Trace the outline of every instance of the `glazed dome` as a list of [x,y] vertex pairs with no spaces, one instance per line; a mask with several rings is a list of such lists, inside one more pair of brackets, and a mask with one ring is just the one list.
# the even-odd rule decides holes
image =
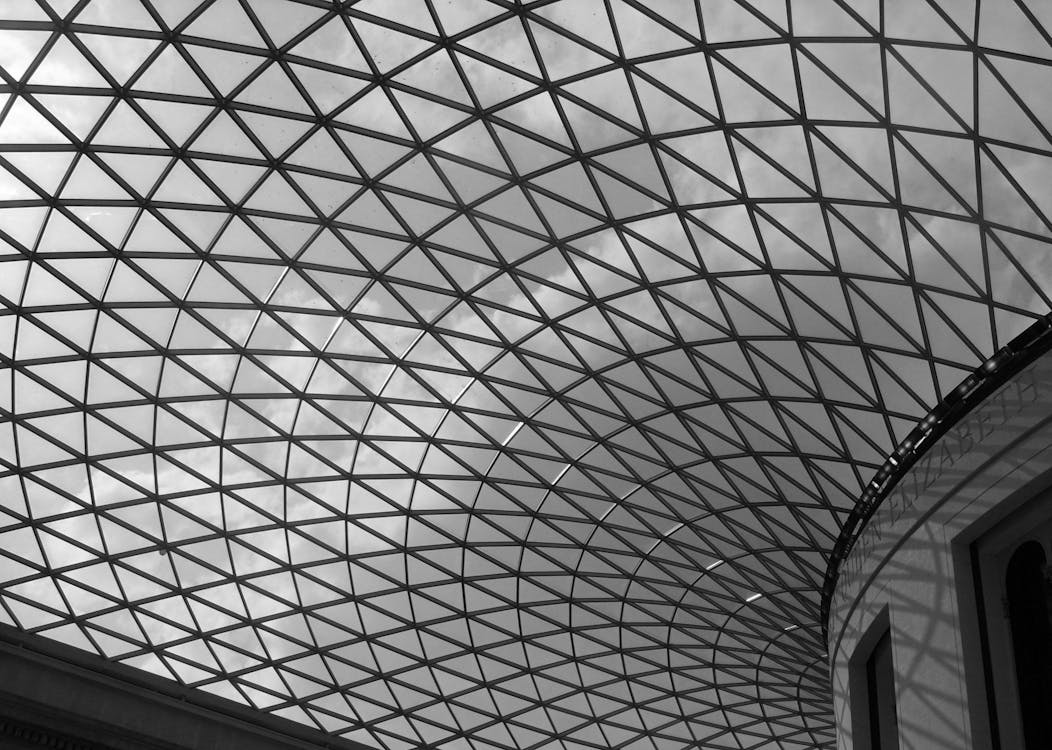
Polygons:
[[562,0],[558,2],[245,0],[5,0],[0,16],[0,511],[0,621],[377,748],[832,748],[833,724],[819,605],[828,556],[846,518],[882,461],[942,394],[1050,307],[1050,11],[1009,1],[975,3]]

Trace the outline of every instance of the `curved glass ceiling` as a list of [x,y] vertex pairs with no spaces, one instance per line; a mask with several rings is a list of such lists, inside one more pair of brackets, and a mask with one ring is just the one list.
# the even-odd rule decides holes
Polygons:
[[1050,306],[1050,11],[1044,3],[713,0],[570,0],[527,3],[431,0],[40,0],[5,0],[0,8],[0,462],[0,620],[378,748],[815,748],[834,743],[818,602],[828,549],[873,471],[943,392]]

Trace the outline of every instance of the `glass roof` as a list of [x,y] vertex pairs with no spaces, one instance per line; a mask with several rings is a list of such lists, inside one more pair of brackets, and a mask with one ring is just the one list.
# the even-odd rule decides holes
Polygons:
[[376,748],[831,748],[833,723],[818,608],[827,555],[845,518],[885,456],[944,392],[1050,306],[1052,12],[1046,4],[998,1],[571,0],[515,3],[495,0],[3,0],[0,24],[0,620]]

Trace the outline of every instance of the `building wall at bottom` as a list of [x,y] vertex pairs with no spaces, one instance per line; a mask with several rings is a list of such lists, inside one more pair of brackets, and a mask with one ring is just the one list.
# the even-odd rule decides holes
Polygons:
[[371,750],[366,746],[326,734],[198,690],[191,689],[134,668],[112,662],[46,638],[0,624],[0,748],[57,748],[61,750]]
[[[830,662],[839,750],[962,750],[996,748],[1023,749],[1009,729],[1018,719],[1013,706],[994,695],[1010,666],[990,658],[1006,652],[990,648],[987,618],[1000,609],[997,592],[984,592],[976,582],[983,542],[1012,520],[1026,516],[1024,530],[1052,517],[1052,378],[1052,357],[1047,356],[999,394],[1002,402],[988,401],[956,437],[948,433],[944,442],[968,435],[967,451],[933,447],[936,465],[919,463],[901,480],[908,488],[873,517],[846,561],[833,600],[829,630]],[[893,736],[875,736],[869,725],[878,723],[872,674],[867,680],[867,661],[881,635],[890,634],[894,674],[893,695],[896,727]],[[1038,390],[1024,390],[1027,376]],[[1025,403],[1012,401],[1019,394]]]

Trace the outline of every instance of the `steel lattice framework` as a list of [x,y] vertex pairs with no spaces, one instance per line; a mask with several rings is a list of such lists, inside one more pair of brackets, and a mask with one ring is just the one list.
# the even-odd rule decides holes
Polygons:
[[832,745],[832,723],[818,607],[826,559],[846,516],[889,451],[944,392],[1050,306],[1052,10],[1038,2],[782,0],[492,0],[2,0],[0,29],[0,620],[379,748],[812,748]]

